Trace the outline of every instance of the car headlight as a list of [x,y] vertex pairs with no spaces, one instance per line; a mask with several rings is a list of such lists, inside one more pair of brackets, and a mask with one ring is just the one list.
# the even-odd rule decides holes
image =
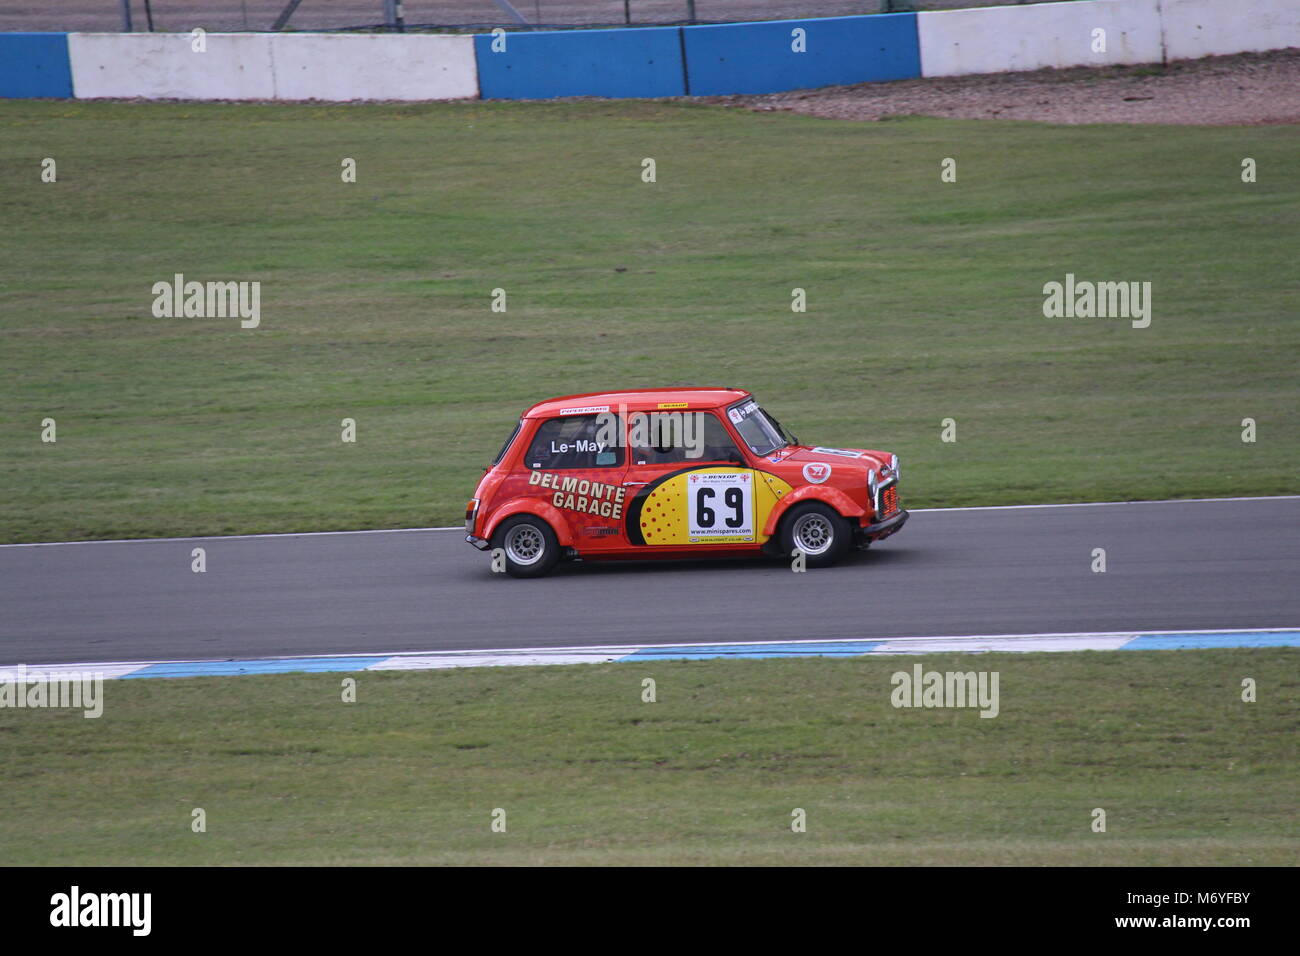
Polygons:
[[895,479],[898,479],[900,475],[899,470],[899,460],[897,454],[891,454],[889,467]]

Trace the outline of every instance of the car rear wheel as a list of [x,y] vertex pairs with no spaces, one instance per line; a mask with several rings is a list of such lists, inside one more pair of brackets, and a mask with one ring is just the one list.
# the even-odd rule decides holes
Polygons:
[[499,551],[503,554],[506,574],[522,578],[543,576],[553,568],[561,556],[558,540],[547,522],[532,515],[517,515],[506,520],[494,532],[491,542],[494,555]]
[[851,529],[848,522],[830,507],[819,502],[808,502],[794,507],[782,522],[782,546],[786,555],[792,555],[796,549],[806,556],[807,567],[824,567],[832,565],[841,559],[851,545]]

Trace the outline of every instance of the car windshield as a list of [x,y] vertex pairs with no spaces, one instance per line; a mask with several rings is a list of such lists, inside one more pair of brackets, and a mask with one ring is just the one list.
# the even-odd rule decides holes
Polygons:
[[748,399],[728,408],[728,416],[738,432],[753,453],[760,456],[767,455],[789,444],[775,420],[752,399]]

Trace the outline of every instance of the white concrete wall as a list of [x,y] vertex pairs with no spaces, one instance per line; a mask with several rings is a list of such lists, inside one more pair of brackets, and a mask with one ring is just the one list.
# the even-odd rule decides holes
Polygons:
[[472,37],[429,35],[390,36],[317,34],[206,34],[206,52],[194,52],[190,34],[72,34],[68,36],[74,95],[79,98],[140,97],[155,99],[320,100],[342,101],[360,99],[426,100],[478,96],[477,71]]
[[190,34],[74,34],[68,37],[74,96],[79,98],[128,97],[194,99],[273,99],[274,91],[270,36],[263,34],[207,34],[205,53],[194,52]]
[[1162,0],[1162,15],[1168,59],[1191,59],[1208,56],[1300,46],[1300,0]]
[[478,97],[478,83],[474,46],[472,36],[428,35],[384,35],[282,34],[271,38],[277,98],[294,100],[315,99],[338,101],[361,99],[418,100]]
[[[1160,19],[1156,0],[1078,0],[1071,2],[980,8],[918,13],[918,26],[922,76],[941,76],[1037,70],[1043,68],[1158,62],[1162,60]],[[1093,52],[1093,29],[1106,30],[1106,52]]]

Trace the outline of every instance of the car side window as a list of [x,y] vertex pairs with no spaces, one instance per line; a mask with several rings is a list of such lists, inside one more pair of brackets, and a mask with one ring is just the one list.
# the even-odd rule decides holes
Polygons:
[[515,425],[509,436],[492,462],[493,466],[499,464],[505,456],[511,445],[513,444],[521,429],[523,422],[521,421]]
[[632,447],[632,463],[638,464],[683,463],[726,461],[741,457],[736,445],[720,420],[712,412],[687,413],[697,415],[699,424],[694,428],[687,428],[684,416],[681,428],[665,428],[652,433],[661,444]]
[[[623,448],[609,440],[608,416],[583,415],[554,418],[543,422],[532,439],[525,460],[525,465],[532,469],[582,469],[615,467],[623,464]],[[616,434],[621,434],[622,422],[618,421]]]

